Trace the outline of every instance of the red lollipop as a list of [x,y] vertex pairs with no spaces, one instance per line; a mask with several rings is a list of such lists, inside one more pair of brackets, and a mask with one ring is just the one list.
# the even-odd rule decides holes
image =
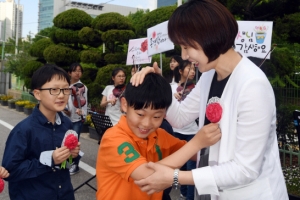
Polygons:
[[209,121],[213,123],[217,123],[221,120],[223,109],[220,103],[220,99],[217,97],[212,97],[209,101],[207,106],[206,109],[206,116]]
[[5,184],[3,180],[3,179],[0,178],[0,192],[1,194],[4,189],[4,186]]
[[74,134],[70,134],[68,135],[67,135],[65,139],[64,146],[65,146],[69,149],[71,150],[76,148],[78,144],[78,139]]

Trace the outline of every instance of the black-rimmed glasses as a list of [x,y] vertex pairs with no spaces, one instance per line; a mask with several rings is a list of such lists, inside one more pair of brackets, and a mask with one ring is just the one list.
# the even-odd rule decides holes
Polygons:
[[56,96],[60,94],[61,92],[62,91],[64,95],[70,95],[72,91],[72,89],[70,88],[41,88],[38,90],[49,90],[49,93],[52,95],[56,95]]

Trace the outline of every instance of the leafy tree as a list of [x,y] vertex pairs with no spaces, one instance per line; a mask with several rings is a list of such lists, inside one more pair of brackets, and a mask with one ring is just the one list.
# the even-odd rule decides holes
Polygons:
[[54,26],[59,28],[64,29],[79,30],[83,28],[84,27],[90,26],[92,21],[92,17],[90,15],[83,11],[78,9],[71,9],[58,14],[53,20]]
[[136,25],[136,33],[138,37],[146,37],[147,35],[147,29],[158,24],[163,22],[169,20],[170,17],[175,10],[176,8],[176,6],[168,6],[166,7],[162,7],[145,14],[146,15],[143,15],[138,25]]
[[34,57],[38,57],[36,58],[41,59],[43,60],[44,58],[44,54],[43,54],[45,49],[49,46],[53,44],[54,43],[50,40],[52,39],[47,38],[43,38],[39,40],[38,41],[33,43],[30,48],[29,50],[29,54]]
[[62,67],[67,66],[72,63],[74,62],[78,62],[79,60],[79,52],[71,48],[60,45],[51,45],[45,49],[44,52],[44,56],[47,61],[51,63],[55,63],[60,66]]
[[123,44],[127,44],[129,40],[136,37],[133,31],[133,27],[131,21],[127,18],[117,13],[106,13],[98,16],[93,20],[92,24],[92,28],[93,28],[102,32],[102,37],[101,35],[102,40],[105,44],[106,50],[107,48],[108,54],[104,58],[106,62],[111,64],[120,63],[124,63],[124,52],[127,52],[127,47]]
[[102,43],[101,35],[100,32],[93,29],[89,27],[83,27],[79,32],[78,34],[79,40],[80,43],[88,45],[92,47],[99,47]]
[[35,35],[36,36],[29,41],[32,41],[34,43],[41,39],[46,38],[51,38],[51,37],[55,32],[56,28],[57,29],[55,26],[51,26],[53,27],[49,27],[41,30]]
[[284,38],[287,41],[291,43],[300,43],[300,12],[292,14],[289,15],[286,15],[282,18],[278,18],[275,23],[274,29],[277,34],[280,38]]

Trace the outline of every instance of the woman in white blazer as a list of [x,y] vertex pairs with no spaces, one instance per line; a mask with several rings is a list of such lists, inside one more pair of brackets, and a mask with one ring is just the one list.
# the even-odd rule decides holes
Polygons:
[[[183,185],[188,184],[196,185],[197,193],[194,199],[202,199],[197,195],[210,194],[208,199],[231,200],[287,200],[288,196],[280,162],[276,134],[276,114],[275,99],[272,87],[264,73],[248,59],[238,53],[233,49],[234,41],[238,31],[238,24],[232,15],[222,4],[215,0],[191,0],[176,9],[168,22],[169,37],[175,43],[180,45],[182,49],[182,58],[198,64],[198,68],[202,75],[196,86],[181,104],[174,100],[167,113],[167,119],[172,126],[179,128],[185,126],[199,117],[199,130],[205,125],[205,111],[208,100],[211,96],[212,90],[220,90],[220,98],[223,108],[223,113],[219,124],[222,134],[221,140],[214,145],[210,147],[208,166],[195,169],[191,171],[179,171],[179,183]],[[142,190],[151,193],[162,190],[172,184],[174,173],[175,163],[171,160],[168,167],[157,163],[147,164],[156,171],[147,178],[136,182]],[[139,84],[146,73],[159,71],[156,63],[153,68],[147,67],[130,80],[134,86]],[[225,80],[224,88],[219,88],[219,83]],[[184,160],[184,157],[178,157],[177,162]],[[201,158],[198,152],[198,160]]]

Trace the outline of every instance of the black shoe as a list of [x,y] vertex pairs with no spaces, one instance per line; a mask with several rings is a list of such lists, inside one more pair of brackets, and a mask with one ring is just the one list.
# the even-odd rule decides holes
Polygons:
[[79,168],[78,165],[74,164],[73,164],[69,170],[71,176],[72,175],[73,175],[79,172]]

